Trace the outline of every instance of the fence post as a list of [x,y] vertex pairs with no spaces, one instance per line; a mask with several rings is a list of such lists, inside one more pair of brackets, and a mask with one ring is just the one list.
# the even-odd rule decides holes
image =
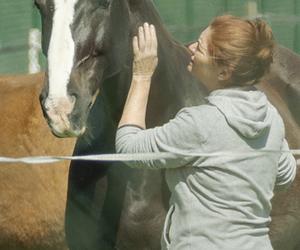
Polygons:
[[248,18],[254,18],[258,16],[258,9],[257,2],[253,0],[249,1],[248,1],[247,5],[246,9],[247,7],[247,13],[246,11]]
[[29,49],[28,52],[28,73],[33,74],[41,71],[41,67],[39,57],[41,49],[41,33],[38,27],[38,22],[39,18],[37,10],[33,8],[32,11],[32,26],[29,31],[28,40]]

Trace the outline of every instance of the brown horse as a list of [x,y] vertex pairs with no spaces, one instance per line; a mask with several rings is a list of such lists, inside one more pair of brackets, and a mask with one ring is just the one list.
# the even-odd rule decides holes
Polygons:
[[[132,69],[132,52],[131,45],[132,37],[139,25],[146,21],[155,25],[157,29],[159,45],[159,64],[153,79],[146,118],[148,127],[160,125],[173,117],[180,108],[202,103],[205,92],[186,69],[190,56],[186,48],[175,41],[165,29],[151,0],[83,0],[79,1],[67,0],[63,3],[58,0],[34,1],[41,12],[43,24],[43,51],[48,57],[48,75],[45,86],[41,94],[41,102],[44,113],[53,132],[59,137],[79,136],[74,154],[81,154],[114,152],[114,139],[116,128],[127,94],[130,82]],[[160,234],[168,205],[169,194],[161,171],[133,170],[119,164],[112,166],[107,163],[85,162],[72,162],[70,167],[66,216],[66,228],[67,238],[70,249],[125,249],[135,250],[160,249]],[[271,236],[275,246],[282,250],[291,249],[295,250],[300,241],[295,237],[290,241],[290,231],[275,233],[281,229],[276,227],[277,219],[282,223],[281,218],[274,216]],[[274,202],[274,211],[281,211],[283,215],[300,214],[300,204],[286,195],[286,204]],[[281,103],[280,99],[283,93],[274,91],[273,85],[261,85],[266,91],[269,97],[284,112],[290,112],[288,104]],[[285,57],[280,55],[274,59],[279,71],[272,71],[269,79],[276,77],[282,80],[283,69],[281,61]],[[294,112],[284,117],[289,134],[291,129],[290,124],[294,124],[298,114]],[[290,224],[286,217],[282,220],[292,226],[293,232],[300,232],[299,223]],[[293,72],[297,68],[289,66],[285,72]],[[291,196],[298,194],[295,189],[291,189]],[[292,89],[300,89],[297,84]],[[282,48],[278,47],[279,55]],[[287,84],[292,84],[288,78]],[[295,185],[300,182],[297,178]],[[286,58],[291,57],[286,53]]]
[[[39,165],[13,164],[0,164],[0,250],[60,250],[67,249],[64,234],[64,215],[66,198],[67,184],[68,162],[60,162],[62,163]],[[36,75],[8,76],[0,76],[0,155],[14,157],[45,155],[71,155],[74,145],[74,139],[59,140],[50,133],[41,111],[38,99],[45,74],[34,74]]]
[[[286,131],[286,135],[291,148],[300,149],[300,74],[299,70],[300,64],[300,56],[291,51],[282,47],[276,47],[274,58],[274,62],[272,65],[270,73],[265,77],[257,87],[266,93],[269,99],[276,107],[284,120]],[[290,189],[286,192],[276,194],[272,202],[273,207],[272,214],[272,222],[270,226],[270,233],[274,249],[293,250],[299,250],[300,248],[299,240],[300,228],[300,201],[299,197],[300,193],[300,180],[299,169],[294,182]]]

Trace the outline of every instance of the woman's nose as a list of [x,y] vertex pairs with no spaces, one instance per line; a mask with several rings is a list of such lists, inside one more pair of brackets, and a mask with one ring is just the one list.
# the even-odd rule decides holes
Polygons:
[[194,54],[196,50],[196,44],[198,43],[194,42],[192,43],[188,46],[188,47],[190,51]]

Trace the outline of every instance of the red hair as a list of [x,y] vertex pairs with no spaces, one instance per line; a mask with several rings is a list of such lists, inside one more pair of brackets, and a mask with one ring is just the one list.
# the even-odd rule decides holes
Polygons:
[[273,34],[271,28],[262,19],[248,20],[228,15],[224,15],[215,18],[209,25],[211,31],[208,43],[209,52],[213,58],[213,61],[219,66],[227,66],[231,72],[230,84],[241,85],[255,84],[268,71],[273,60],[273,55],[274,43]]

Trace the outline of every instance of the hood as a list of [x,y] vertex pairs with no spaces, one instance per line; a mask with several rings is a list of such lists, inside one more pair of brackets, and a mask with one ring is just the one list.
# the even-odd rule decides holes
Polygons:
[[217,107],[225,117],[229,125],[239,132],[243,136],[247,138],[255,138],[259,136],[264,132],[270,128],[271,124],[271,119],[270,110],[271,106],[268,101],[267,98],[263,92],[256,90],[249,90],[249,88],[231,88],[229,89],[222,89],[213,91],[207,98],[209,103]]

